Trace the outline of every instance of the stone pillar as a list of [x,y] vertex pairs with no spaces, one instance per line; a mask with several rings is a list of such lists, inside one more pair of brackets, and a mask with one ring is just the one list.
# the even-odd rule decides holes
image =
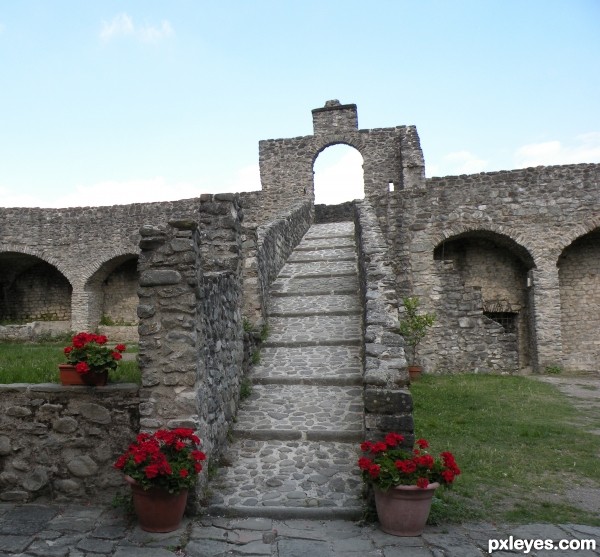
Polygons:
[[140,302],[138,307],[139,327],[139,359],[142,372],[142,384],[140,412],[140,427],[144,430],[155,430],[160,428],[189,427],[195,430],[200,430],[195,394],[198,380],[198,359],[202,344],[199,328],[198,300],[201,271],[198,264],[199,240],[196,223],[189,221],[171,221],[168,226],[145,226],[140,229],[141,238],[140,243],[141,252],[138,265],[140,274],[138,294]]
[[74,283],[71,298],[71,330],[78,332],[81,331],[94,331],[100,320],[101,306],[100,291],[87,288],[76,282]]
[[532,366],[535,372],[543,372],[546,366],[553,365],[563,366],[561,326],[560,288],[558,268],[551,262],[556,259],[544,258],[541,262],[540,266],[530,271],[533,305],[532,317],[533,315],[532,333],[534,333],[535,343]]
[[388,257],[388,248],[382,235],[373,210],[366,202],[356,203],[361,292],[363,297],[365,357],[364,383],[365,433],[366,439],[373,440],[383,438],[387,432],[395,432],[404,435],[406,446],[412,446],[414,439],[414,429],[412,396],[409,389],[409,377],[407,371],[403,337],[397,332],[398,320],[398,313],[393,272]]
[[337,100],[328,100],[324,107],[312,110],[314,135],[350,131],[358,129],[357,108],[356,104],[351,104],[343,105]]

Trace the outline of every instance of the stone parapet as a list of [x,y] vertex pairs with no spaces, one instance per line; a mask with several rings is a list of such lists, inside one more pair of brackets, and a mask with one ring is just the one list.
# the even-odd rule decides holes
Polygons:
[[407,444],[411,444],[414,438],[414,425],[412,415],[412,396],[409,389],[409,380],[404,349],[404,340],[397,331],[398,321],[398,308],[396,300],[393,270],[388,259],[388,249],[378,224],[376,215],[367,201],[357,202],[355,212],[359,267],[360,286],[364,313],[364,381],[365,431],[367,439],[376,439],[391,431],[397,432],[405,436]]
[[289,210],[282,213],[276,218],[261,226],[248,226],[244,227],[242,236],[244,257],[244,316],[254,325],[259,327],[266,322],[269,302],[269,286],[275,279],[295,247],[300,241],[312,223],[313,217],[313,205],[307,200],[296,204]]

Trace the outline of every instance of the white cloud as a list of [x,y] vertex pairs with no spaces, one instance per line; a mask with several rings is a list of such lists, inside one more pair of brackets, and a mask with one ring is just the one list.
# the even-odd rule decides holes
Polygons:
[[464,150],[444,155],[440,160],[429,165],[426,164],[427,177],[436,176],[445,176],[476,173],[484,171],[488,165],[488,161],[482,159],[468,151]]
[[258,164],[253,164],[239,169],[234,176],[233,181],[229,182],[221,192],[244,192],[261,190],[262,188],[260,180],[260,172]]
[[88,185],[78,185],[73,192],[67,193],[49,198],[41,195],[21,194],[6,188],[0,187],[0,206],[7,207],[33,207],[58,208],[84,206],[104,206],[177,200],[196,197],[207,191],[190,183],[168,183],[162,176],[150,179],[141,179],[126,181],[111,180]]
[[39,197],[28,194],[24,194],[13,191],[11,189],[4,187],[0,187],[0,207],[40,207],[47,206],[48,202]]
[[336,145],[325,150],[319,155],[314,165],[315,204],[337,204],[347,201],[364,198],[363,159],[358,151],[347,146],[340,146]]
[[525,145],[519,148],[515,153],[514,157],[516,166],[520,168],[542,165],[553,165],[600,162],[600,133],[596,132],[578,135],[571,144],[564,145],[558,140]]
[[127,13],[121,13],[116,16],[109,22],[103,21],[100,33],[100,38],[104,41],[108,41],[118,37],[131,37],[144,42],[156,42],[173,34],[173,29],[171,25],[167,20],[163,20],[158,26],[135,24],[132,18]]

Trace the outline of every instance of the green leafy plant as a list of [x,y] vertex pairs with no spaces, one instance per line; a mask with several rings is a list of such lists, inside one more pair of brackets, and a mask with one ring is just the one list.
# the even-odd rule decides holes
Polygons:
[[75,366],[76,371],[80,374],[97,373],[116,370],[118,363],[122,358],[122,354],[126,349],[125,344],[117,344],[113,349],[106,345],[108,341],[107,336],[84,332],[80,332],[73,336],[71,345],[64,348],[64,353],[68,363]]
[[404,317],[400,322],[398,329],[411,349],[411,365],[417,365],[417,350],[418,346],[425,337],[429,328],[435,323],[435,315],[427,313],[422,314],[418,313],[420,302],[417,297],[403,297]]
[[420,488],[426,488],[431,484],[436,482],[446,486],[450,485],[461,472],[452,453],[448,451],[442,452],[437,458],[428,453],[429,443],[426,439],[417,439],[415,450],[410,450],[403,446],[404,437],[396,433],[388,433],[383,441],[374,442],[368,441],[363,442],[360,447],[364,454],[358,461],[358,465],[361,471],[363,481],[385,491],[392,487],[402,485],[415,485]]
[[545,367],[545,372],[549,374],[560,374],[564,371],[563,370],[561,366],[556,364],[552,364]]
[[246,377],[245,377],[241,380],[240,387],[240,400],[244,400],[249,397],[252,393],[252,383],[250,379]]
[[261,329],[260,332],[260,337],[259,337],[261,342],[265,342],[268,338],[270,331],[269,325],[268,324],[264,324]]
[[174,495],[184,489],[189,489],[197,483],[198,475],[202,469],[202,463],[206,458],[206,454],[199,450],[200,440],[194,433],[192,429],[182,428],[172,430],[160,429],[152,434],[146,433],[140,433],[137,437],[136,442],[130,445],[126,452],[118,458],[114,465],[117,469],[121,470],[139,484],[146,490],[155,487],[163,488]]

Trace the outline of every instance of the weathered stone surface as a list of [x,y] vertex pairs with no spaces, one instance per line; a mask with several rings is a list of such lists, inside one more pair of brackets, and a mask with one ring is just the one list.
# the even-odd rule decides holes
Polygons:
[[67,467],[71,473],[77,477],[85,477],[90,476],[96,473],[98,469],[98,466],[94,460],[88,455],[82,455],[71,459],[66,463]]
[[109,424],[112,420],[110,411],[106,407],[93,403],[84,403],[78,406],[78,408],[82,416],[95,423],[104,424]]
[[53,422],[52,426],[55,431],[59,433],[71,433],[77,430],[78,426],[78,422],[73,418],[67,416],[67,417],[58,418]]
[[174,270],[149,270],[140,274],[140,286],[146,287],[153,286],[158,286],[171,285],[180,283],[182,277],[180,273]]
[[0,437],[0,456],[5,456],[11,453],[11,447],[10,438],[6,436],[2,435]]

